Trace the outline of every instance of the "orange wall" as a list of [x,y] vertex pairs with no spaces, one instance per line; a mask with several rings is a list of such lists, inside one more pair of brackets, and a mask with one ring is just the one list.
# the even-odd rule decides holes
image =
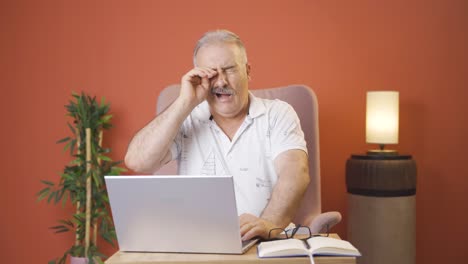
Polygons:
[[[346,239],[347,197],[344,180],[344,166],[349,154],[366,151],[364,126],[366,90],[400,90],[401,114],[399,151],[414,154],[418,167],[417,214],[417,263],[452,263],[468,257],[466,249],[468,234],[468,200],[465,195],[468,188],[467,150],[468,46],[468,1],[404,1],[298,1],[200,1],[1,1],[0,6],[0,27],[1,151],[2,178],[0,234],[2,263],[43,263],[64,251],[72,242],[72,235],[54,235],[47,228],[68,215],[71,210],[35,202],[35,193],[41,188],[40,179],[55,180],[69,158],[54,141],[68,135],[64,107],[72,91],[85,91],[98,97],[105,96],[112,104],[114,127],[105,137],[104,144],[113,148],[113,159],[122,159],[131,136],[154,115],[156,97],[164,86],[177,82],[191,66],[191,54],[194,43],[208,29],[227,28],[237,33],[244,39],[252,66],[252,89],[296,83],[308,84],[317,92],[320,105],[320,132],[323,204],[324,210],[340,210],[345,219],[335,230]],[[116,249],[107,248],[109,254]]]

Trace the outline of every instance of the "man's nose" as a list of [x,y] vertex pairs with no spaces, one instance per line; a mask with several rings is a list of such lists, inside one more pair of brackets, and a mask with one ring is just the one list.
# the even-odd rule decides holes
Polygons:
[[221,70],[218,70],[218,74],[215,77],[213,85],[215,87],[225,87],[227,85],[227,81],[225,73]]

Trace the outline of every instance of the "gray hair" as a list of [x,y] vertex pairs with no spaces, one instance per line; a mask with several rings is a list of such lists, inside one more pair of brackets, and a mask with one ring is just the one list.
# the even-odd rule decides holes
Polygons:
[[205,45],[217,42],[231,43],[236,44],[241,52],[242,60],[243,64],[248,62],[245,46],[239,36],[232,32],[227,30],[215,30],[211,31],[205,33],[198,41],[194,49],[193,56],[193,63],[196,67],[196,56],[200,48]]

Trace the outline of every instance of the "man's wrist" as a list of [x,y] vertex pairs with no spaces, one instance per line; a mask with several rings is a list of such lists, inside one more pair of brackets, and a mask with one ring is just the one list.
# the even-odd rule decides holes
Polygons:
[[175,106],[176,104],[177,109],[182,110],[182,112],[186,115],[187,115],[199,104],[194,100],[189,99],[179,96],[179,97],[178,96],[174,102]]
[[276,227],[274,228],[284,228],[288,226],[290,222],[291,221],[284,221],[284,217],[277,216],[261,215],[260,218],[264,220],[269,222],[270,223]]

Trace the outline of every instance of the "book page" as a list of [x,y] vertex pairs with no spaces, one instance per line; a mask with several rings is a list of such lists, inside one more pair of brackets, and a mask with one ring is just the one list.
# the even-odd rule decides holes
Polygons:
[[261,242],[258,246],[258,253],[259,257],[269,257],[292,256],[305,256],[309,254],[306,248],[305,242],[297,239],[287,239],[283,240],[277,240],[273,241]]
[[347,241],[333,238],[329,237],[312,237],[307,240],[310,247],[310,251],[311,251],[313,255],[338,255],[355,256],[359,256],[361,255],[357,249],[353,245]]

